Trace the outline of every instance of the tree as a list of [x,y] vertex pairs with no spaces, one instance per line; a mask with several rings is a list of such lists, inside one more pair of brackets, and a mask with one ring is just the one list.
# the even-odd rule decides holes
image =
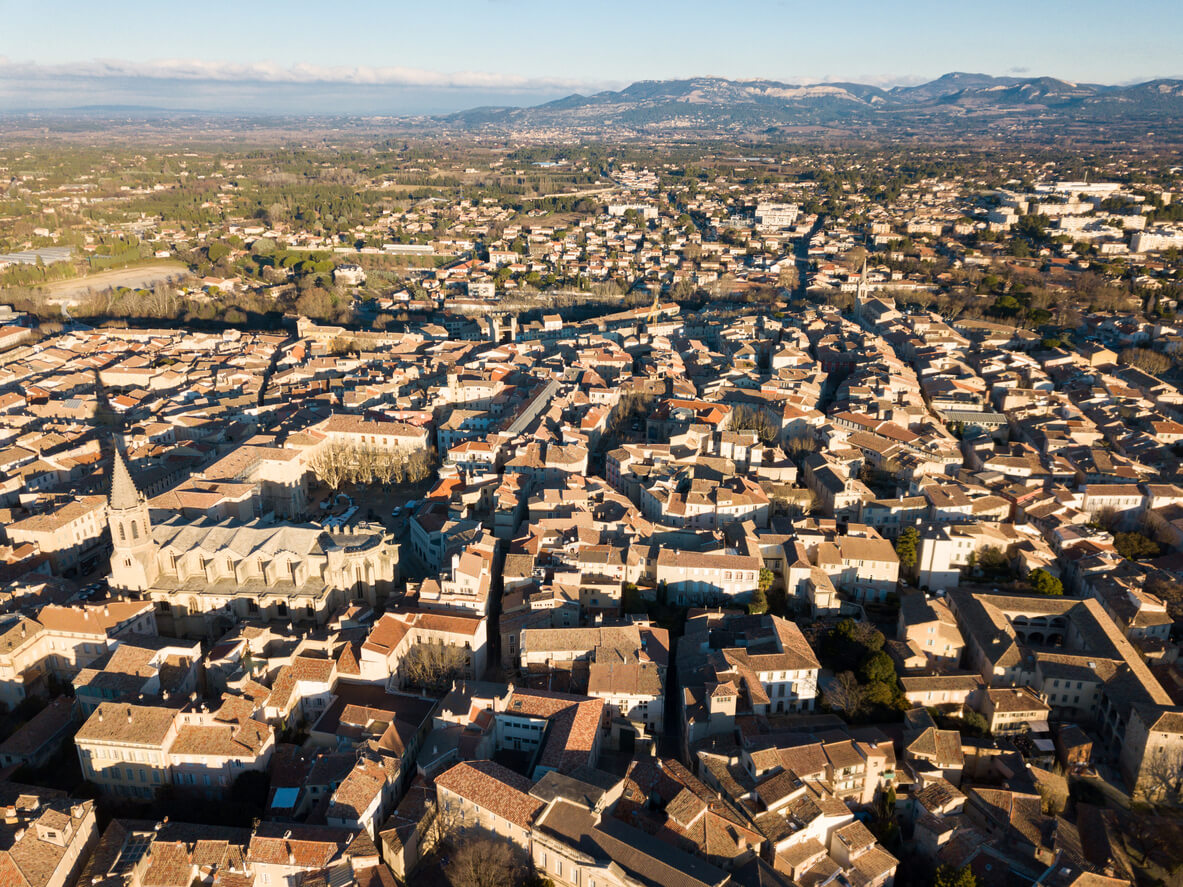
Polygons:
[[914,527],[908,526],[900,534],[896,543],[895,548],[901,567],[911,570],[917,564],[917,547],[919,540],[919,531]]
[[1160,746],[1161,752],[1153,755],[1146,755],[1134,794],[1138,798],[1158,803],[1175,805],[1183,799],[1183,750],[1175,748],[1167,748]]
[[824,690],[825,702],[833,709],[839,710],[849,717],[854,717],[862,710],[864,699],[864,691],[853,672],[845,671],[836,675]]
[[844,618],[826,634],[820,647],[820,654],[826,666],[837,672],[858,669],[874,653],[883,649],[886,637],[872,625]]
[[761,592],[767,592],[771,587],[774,581],[775,577],[774,573],[766,567],[761,567],[759,572],[758,587]]
[[315,476],[333,492],[339,491],[347,479],[349,472],[348,449],[345,445],[337,443],[330,443],[321,447],[311,459],[309,466]]
[[1130,560],[1138,560],[1156,557],[1160,554],[1160,547],[1156,542],[1140,532],[1134,531],[1130,532],[1119,532],[1114,535],[1114,546],[1120,556]]
[[230,795],[231,806],[240,816],[246,813],[261,816],[266,812],[266,803],[270,785],[270,777],[266,771],[254,770],[246,770],[237,777],[231,786]]
[[412,484],[417,484],[428,478],[431,474],[434,467],[434,450],[416,450],[411,454],[406,462],[405,478]]
[[967,710],[962,714],[961,719],[963,723],[963,728],[967,733],[981,737],[989,735],[989,724],[984,716],[975,711]]
[[948,865],[941,865],[936,871],[933,882],[933,887],[976,887],[976,878],[972,871],[967,867],[956,868]]
[[1118,357],[1119,363],[1134,367],[1152,375],[1159,375],[1167,371],[1172,365],[1171,359],[1165,355],[1150,349],[1130,347],[1121,351]]
[[792,456],[799,456],[818,451],[820,446],[816,438],[809,434],[798,434],[789,437],[785,442],[784,449],[787,455]]
[[734,430],[754,430],[763,444],[774,444],[780,436],[780,428],[768,413],[761,409],[747,406],[742,404],[735,407],[732,416],[730,428]]
[[425,816],[426,824],[422,831],[422,843],[420,849],[420,857],[422,858],[438,850],[451,841],[455,834],[459,825],[459,817],[455,808],[441,803],[436,799],[430,806]]
[[443,871],[452,887],[516,887],[524,875],[526,867],[515,845],[504,839],[478,838],[469,837],[462,840],[451,855]]
[[435,695],[442,695],[451,689],[453,682],[464,674],[470,663],[469,651],[465,648],[453,645],[426,643],[419,643],[414,645],[402,659],[399,669],[405,684]]
[[899,827],[895,817],[897,798],[895,787],[889,784],[886,789],[877,793],[873,805],[874,819],[871,823],[871,829],[880,842],[889,845],[893,845],[898,837]]
[[778,273],[778,285],[783,288],[791,290],[795,290],[799,284],[799,278],[797,270],[794,265],[785,263],[780,269]]
[[767,595],[764,587],[758,587],[753,593],[748,605],[748,613],[752,615],[758,615],[767,613],[769,608]]
[[878,650],[867,657],[860,668],[860,676],[865,683],[880,682],[891,683],[895,681],[896,673],[894,664],[890,656],[882,650]]
[[1063,585],[1061,580],[1042,568],[1039,568],[1030,572],[1029,579],[1033,590],[1039,594],[1047,596],[1063,596]]
[[994,546],[984,546],[978,554],[977,562],[980,568],[988,575],[995,576],[1007,573],[1010,569],[1009,559],[1000,549]]

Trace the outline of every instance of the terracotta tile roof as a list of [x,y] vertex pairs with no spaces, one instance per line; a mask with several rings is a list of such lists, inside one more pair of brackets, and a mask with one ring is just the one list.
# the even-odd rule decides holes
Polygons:
[[149,851],[149,862],[141,881],[143,887],[189,887],[196,873],[196,867],[190,858],[186,845],[180,842],[153,841]]
[[249,847],[249,858],[251,862],[312,869],[323,868],[345,850],[353,836],[353,832],[347,830],[286,823],[261,823],[251,840]]
[[492,761],[476,761],[457,764],[436,778],[436,788],[451,792],[505,820],[524,828],[530,828],[534,818],[544,807],[543,802],[529,794],[530,782],[524,777]]
[[65,633],[101,635],[141,615],[152,612],[152,603],[148,601],[114,601],[104,604],[61,606],[51,605],[42,608],[37,615],[38,620],[47,630]]
[[105,742],[118,742],[132,745],[162,748],[178,714],[174,709],[151,706],[104,702],[100,704],[75,735],[75,742],[85,742],[89,740]]
[[331,818],[352,822],[357,822],[387,785],[388,773],[380,763],[362,757],[351,770],[332,795],[330,808],[327,815]]
[[605,702],[601,699],[541,691],[517,689],[507,702],[506,713],[545,718],[551,720],[537,762],[538,766],[554,768],[564,772],[591,763],[590,756],[602,721]]

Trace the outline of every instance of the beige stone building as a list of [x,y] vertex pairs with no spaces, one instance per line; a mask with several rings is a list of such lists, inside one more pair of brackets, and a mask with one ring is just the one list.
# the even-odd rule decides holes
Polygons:
[[1151,801],[1179,796],[1179,787],[1183,782],[1183,712],[1177,708],[1165,709],[1148,705],[1134,705],[1131,710],[1120,752],[1119,767],[1133,795]]
[[902,596],[897,628],[897,639],[918,649],[932,665],[955,666],[960,662],[965,644],[954,615],[945,601],[921,593]]
[[334,414],[323,422],[308,430],[323,435],[325,444],[338,444],[381,452],[401,451],[407,453],[427,450],[430,445],[430,436],[427,428],[400,422],[368,420],[362,417],[346,414]]
[[1010,688],[983,688],[976,699],[976,708],[988,722],[991,733],[1001,735],[1023,732],[1027,730],[1047,730],[1047,720],[1052,708],[1034,692],[1026,687]]
[[0,623],[0,703],[12,708],[30,695],[47,695],[49,679],[72,680],[77,672],[107,652],[121,635],[131,633],[156,634],[156,626],[151,604],[140,601],[113,601],[98,605],[48,606],[41,609],[34,620],[20,614],[7,616]]
[[654,839],[632,826],[612,816],[606,816],[560,797],[539,814],[530,846],[535,871],[559,887],[587,887],[593,883],[599,887],[722,887],[731,879],[728,873],[706,861],[662,841]]
[[135,799],[150,799],[163,785],[175,785],[180,790],[211,796],[223,795],[240,775],[248,770],[266,770],[276,741],[273,727],[250,716],[251,704],[231,697],[215,712],[122,703],[100,703],[74,737],[83,776],[105,792]]
[[167,751],[178,731],[178,712],[174,709],[118,703],[107,703],[99,706],[74,737],[83,776],[105,792],[131,798],[150,799],[160,787],[171,782]]
[[14,544],[28,543],[34,545],[40,553],[48,556],[54,573],[61,575],[77,568],[81,562],[97,553],[107,528],[105,498],[101,496],[82,496],[51,512],[27,517],[6,527],[7,538]]
[[263,514],[272,513],[280,519],[298,520],[304,516],[309,506],[310,461],[313,451],[309,449],[248,444],[239,447],[194,475],[194,479],[204,481],[223,481],[256,485],[258,501],[258,511]]
[[111,586],[143,593],[153,602],[162,632],[178,636],[220,635],[239,619],[272,619],[324,623],[334,611],[356,598],[373,605],[389,593],[398,578],[398,546],[382,527],[365,525],[333,531],[314,525],[214,522],[203,519],[187,521],[177,516],[156,527],[151,522],[146,499],[136,490],[122,458],[117,453],[108,512],[112,536]]
[[361,648],[359,663],[361,679],[372,682],[388,681],[396,689],[406,682],[406,663],[408,655],[418,646],[450,647],[464,652],[455,658],[464,662],[462,678],[480,680],[484,675],[486,664],[487,618],[440,612],[420,611],[416,612],[387,613],[377,621]]
[[5,820],[0,826],[0,866],[5,883],[19,887],[69,887],[74,884],[98,838],[95,801],[42,796],[35,787],[3,782],[0,786],[0,802],[5,808]]
[[530,780],[492,761],[461,762],[438,776],[435,782],[439,808],[447,816],[453,819],[460,830],[482,832],[510,840],[523,850],[529,849],[531,829],[534,818],[544,807],[543,802],[530,794]]

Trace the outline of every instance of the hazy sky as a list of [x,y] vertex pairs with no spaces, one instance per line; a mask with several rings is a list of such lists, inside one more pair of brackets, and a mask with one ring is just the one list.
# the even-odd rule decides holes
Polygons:
[[647,0],[586,2],[519,0],[342,0],[314,3],[303,0],[212,0],[183,4],[175,0],[69,0],[0,0],[0,110],[103,104],[147,104],[173,108],[370,113],[438,112],[486,104],[532,104],[569,94],[623,86],[635,80],[710,75],[787,81],[849,80],[886,85],[924,81],[950,71],[1038,75],[1110,83],[1183,76],[1183,21],[1177,0],[1141,0],[1126,4],[1088,0],[996,0],[990,3],[867,0],[720,2]]

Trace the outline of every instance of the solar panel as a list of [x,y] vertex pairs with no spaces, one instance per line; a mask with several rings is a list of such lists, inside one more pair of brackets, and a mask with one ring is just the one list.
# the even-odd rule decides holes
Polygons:
[[111,872],[126,873],[145,855],[153,840],[154,834],[138,833],[133,833],[126,841],[115,863],[112,867]]

